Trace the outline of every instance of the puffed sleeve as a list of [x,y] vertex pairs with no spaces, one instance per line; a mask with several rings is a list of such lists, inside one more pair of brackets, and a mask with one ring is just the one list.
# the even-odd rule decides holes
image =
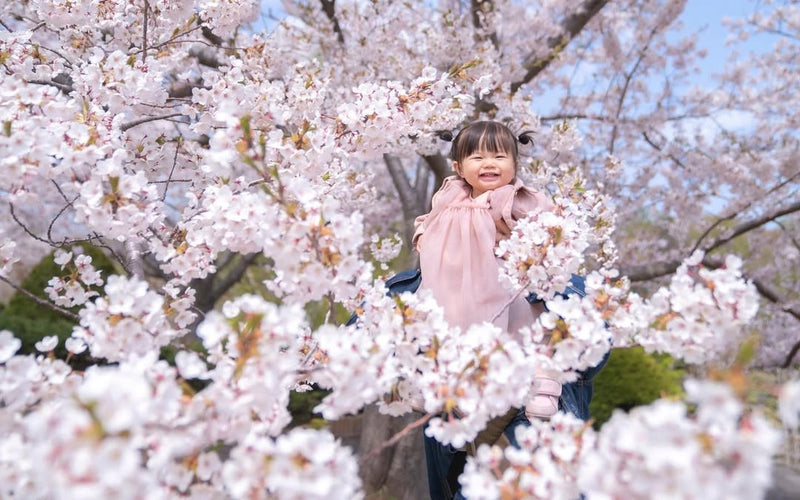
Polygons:
[[517,179],[515,183],[495,190],[492,194],[490,203],[492,216],[496,223],[502,222],[509,228],[513,228],[515,221],[523,217],[529,212],[537,209],[544,210],[552,210],[554,206],[551,200],[544,194],[529,188],[522,184],[521,180]]
[[425,225],[425,221],[430,214],[424,214],[417,217],[414,222],[414,233],[412,237],[412,247],[419,252],[418,241],[424,231]]
[[426,220],[430,217],[434,216],[449,204],[459,193],[469,189],[465,182],[457,176],[449,176],[443,180],[443,183],[439,190],[433,195],[431,212],[419,216],[415,219],[414,226],[414,233],[412,237],[412,247],[419,250],[419,240],[424,232],[426,224]]

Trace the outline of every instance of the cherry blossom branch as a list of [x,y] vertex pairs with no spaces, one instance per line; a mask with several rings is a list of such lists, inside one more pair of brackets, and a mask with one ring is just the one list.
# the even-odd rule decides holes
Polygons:
[[427,164],[434,173],[435,177],[433,189],[433,192],[436,192],[442,184],[445,177],[446,177],[452,173],[450,163],[446,157],[441,154],[434,155],[427,155],[423,157]]
[[164,191],[162,197],[162,201],[166,200],[168,190],[176,167],[179,150],[183,139],[179,137],[176,142],[175,150],[172,164],[170,172],[165,182]]
[[335,14],[335,0],[320,0],[322,7],[323,11],[328,18],[331,22],[333,26],[334,32],[336,33],[338,42],[343,45],[344,41],[344,37],[343,32],[339,23],[338,19]]
[[47,233],[47,237],[50,242],[53,242],[52,233],[56,220],[58,220],[61,215],[65,213],[68,208],[73,206],[74,201],[78,199],[77,195],[71,202],[56,181],[52,179],[52,182],[56,188],[56,189],[65,201],[66,203],[53,218],[50,223],[48,227]]
[[[786,300],[770,285],[757,278],[746,277],[747,280],[751,282],[762,297],[776,305],[780,306],[783,311],[789,314],[800,321],[800,309],[796,306],[788,306]],[[798,340],[790,350],[781,366],[783,368],[789,368],[794,358],[800,349],[800,340]],[[719,260],[711,258],[706,258],[703,262],[704,266],[715,269],[721,267],[722,264]]]
[[63,92],[68,94],[74,90],[71,85],[62,84],[53,80],[48,80],[34,79],[25,81],[30,84],[41,85],[48,85],[57,88]]
[[413,232],[413,227],[410,222],[422,212],[417,194],[406,175],[401,162],[395,155],[384,154],[384,162],[400,199],[403,213],[403,219],[405,228],[404,235],[404,243],[410,243]]
[[[648,135],[646,131],[642,131],[642,135],[645,140],[645,142],[658,152],[664,154],[663,147],[655,143]],[[672,161],[678,166],[685,170],[686,166],[683,161],[678,158],[674,155],[670,153],[665,156]]]
[[[692,253],[700,247],[700,243],[710,234],[712,230],[719,226],[723,222],[734,219],[736,216],[744,210],[752,206],[752,201],[743,206],[738,208],[735,212],[716,221],[699,237],[695,245],[690,253]],[[792,182],[800,176],[800,171],[793,175],[778,184],[766,192],[762,198],[766,198],[776,192],[783,187]]]
[[166,115],[146,117],[141,119],[122,124],[120,127],[120,131],[124,132],[136,126],[149,122],[161,120],[168,119],[176,117],[183,116],[181,113],[174,113]]
[[[201,311],[205,312],[212,309],[219,298],[223,295],[234,285],[241,280],[247,270],[255,261],[259,256],[258,252],[244,256],[235,255],[218,266],[218,271],[205,278],[193,280],[190,285],[196,292],[196,297],[195,306]],[[236,256],[241,257],[234,262]]]
[[[29,227],[18,218],[15,212],[14,205],[9,202],[9,210],[13,220],[22,228],[24,232],[34,239],[49,246],[57,248],[75,244],[88,243],[107,249],[123,268],[127,273],[128,270],[125,264],[113,250],[108,245],[102,244],[102,237],[98,235],[91,235],[84,238],[79,238],[70,240],[65,237],[62,241],[58,242],[53,240],[51,236],[52,220],[51,225],[48,229],[48,235],[47,239],[37,235],[31,231]],[[66,209],[66,205],[59,214],[57,214],[56,218]],[[63,197],[63,192],[59,189]],[[68,205],[70,203],[67,199]]]
[[[103,242],[103,238],[97,234],[90,235],[83,238],[79,238],[70,240],[65,237],[62,241],[57,242],[52,239],[50,231],[52,224],[48,230],[48,238],[46,239],[37,235],[24,223],[17,217],[13,204],[9,202],[9,210],[13,220],[22,228],[25,233],[35,240],[52,247],[56,248],[83,243],[89,243],[98,247],[106,249],[114,259],[122,268],[125,273],[130,274],[130,271],[125,261],[109,246]],[[68,204],[67,207],[71,203],[60,188],[56,186],[62,196]],[[57,219],[66,208],[66,205],[57,215]]]
[[792,347],[786,357],[781,367],[784,368],[789,368],[794,358],[800,350],[800,341],[797,341]]
[[142,63],[146,62],[147,54],[148,15],[149,9],[149,0],[144,0],[143,19],[143,24],[142,57]]
[[[767,214],[761,217],[741,224],[730,232],[727,236],[718,238],[708,245],[701,248],[706,253],[716,249],[735,238],[775,220],[779,217],[800,211],[800,200],[775,212]],[[622,273],[629,278],[632,282],[639,281],[645,281],[667,275],[673,273],[680,265],[682,261],[676,260],[671,261],[652,263],[640,266],[632,266],[628,268],[621,269]]]
[[583,28],[608,2],[608,0],[586,0],[583,4],[576,9],[576,12],[566,17],[562,24],[563,33],[558,36],[547,39],[547,45],[550,51],[547,55],[541,58],[532,58],[524,63],[524,67],[528,70],[521,80],[511,84],[511,92],[514,93],[523,85],[531,81],[547,67],[566,47],[569,43]]
[[218,299],[220,297],[225,293],[235,284],[240,281],[247,269],[253,264],[260,254],[255,253],[240,257],[242,257],[225,273],[225,278],[218,281],[214,281],[211,291],[211,296]]
[[[613,155],[619,128],[616,122],[620,116],[622,112],[624,102],[633,77],[644,58],[645,55],[649,47],[649,41],[640,52],[639,56],[635,62],[632,69],[625,75],[624,83],[622,89],[618,98],[617,107],[615,115],[615,121],[612,127],[611,136],[609,143],[609,154]],[[655,32],[651,32],[651,38],[654,33]]]
[[[800,308],[793,306],[786,306],[786,300],[780,296],[780,294],[769,285],[757,279],[749,280],[754,284],[760,295],[769,301],[780,306],[783,311],[789,314],[800,321]],[[798,340],[790,350],[783,362],[782,368],[787,368],[791,365],[794,358],[800,349],[800,340]]]
[[800,211],[800,200],[788,206],[773,213],[765,215],[759,218],[743,223],[736,228],[727,236],[718,238],[705,248],[706,253],[707,252],[717,248],[743,234],[757,228],[778,218],[795,212]]
[[[541,122],[560,122],[566,120],[591,120],[606,123],[611,119],[607,116],[592,114],[573,112],[571,113],[559,113],[552,115],[540,116]],[[710,118],[708,113],[685,113],[662,118],[666,122],[671,122],[692,119]],[[639,120],[622,117],[616,118],[618,123],[638,123]]]
[[137,243],[131,239],[127,239],[124,246],[127,257],[126,261],[133,276],[143,279],[144,275],[144,268],[142,262],[142,257],[141,252]]
[[185,31],[180,32],[174,35],[168,39],[160,43],[152,45],[149,48],[156,51],[164,47],[173,43],[202,43],[208,45],[206,42],[199,40],[184,40],[178,41],[178,38],[191,34],[196,31],[202,30],[202,26],[196,26]]
[[540,119],[543,122],[561,122],[565,120],[575,120],[586,119],[604,122],[608,120],[608,118],[604,116],[598,115],[591,115],[583,113],[558,113],[560,114],[545,116],[541,116]]
[[10,214],[13,220],[30,236],[36,240],[51,246],[53,246],[54,242],[45,239],[33,233],[16,215],[13,203],[9,203],[9,208]]
[[39,297],[6,278],[5,276],[0,275],[0,281],[2,281],[38,304],[51,309],[73,320],[78,321],[79,317],[75,314]]
[[399,441],[406,436],[413,430],[427,423],[434,415],[433,413],[429,413],[410,423],[396,433],[388,440],[384,442],[379,446],[362,456],[358,462],[362,463],[372,459],[385,449],[394,445]]
[[[417,164],[417,170],[416,168],[414,183],[413,187],[418,201],[427,200],[428,189],[430,185],[430,169],[426,167],[428,166],[427,160],[423,157]],[[423,210],[428,210],[428,205],[426,202]]]
[[800,250],[800,241],[797,240],[787,229],[781,222],[776,220],[775,223],[783,232],[790,240],[796,249]]
[[765,28],[761,27],[763,32],[782,37],[787,38],[794,41],[800,41],[800,37],[791,33],[779,29],[771,28]]

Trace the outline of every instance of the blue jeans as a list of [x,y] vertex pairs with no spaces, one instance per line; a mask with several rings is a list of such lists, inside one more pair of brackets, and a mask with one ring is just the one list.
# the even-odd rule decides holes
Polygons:
[[[456,449],[449,445],[445,445],[424,434],[424,446],[427,468],[429,489],[431,500],[465,500],[459,490],[458,477],[463,470],[467,455],[466,451]],[[525,416],[524,410],[520,409],[510,422],[505,427],[503,433],[514,447],[519,447],[514,430],[521,425],[530,427],[530,423]]]
[[[453,449],[452,446],[442,444],[434,439],[424,435],[424,446],[428,476],[428,481],[431,500],[464,500],[459,491],[458,476],[462,473],[466,458],[466,452]],[[609,353],[606,354],[602,361],[596,366],[580,372],[578,380],[563,385],[561,397],[559,399],[559,411],[570,413],[583,420],[589,420],[589,407],[593,394],[593,380],[608,360]],[[530,423],[524,415],[524,410],[520,410],[506,426],[503,432],[514,447],[519,447],[515,434],[515,429],[520,425],[530,426]]]

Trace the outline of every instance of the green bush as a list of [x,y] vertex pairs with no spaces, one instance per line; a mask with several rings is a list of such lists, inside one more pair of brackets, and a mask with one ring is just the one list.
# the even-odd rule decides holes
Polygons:
[[[63,343],[71,334],[75,321],[51,308],[40,304],[18,290],[11,298],[8,303],[0,312],[0,330],[5,329],[12,331],[15,336],[21,340],[20,354],[36,353],[35,344],[45,336],[58,335],[59,345],[55,352],[56,356],[63,359],[67,354]],[[31,271],[21,285],[23,289],[44,300],[49,301],[45,292],[49,280],[54,276],[64,276],[68,270],[62,270],[53,260],[54,252],[43,258]],[[116,272],[113,262],[98,248],[90,245],[82,245],[83,253],[91,256],[93,266],[100,271],[104,279]],[[72,312],[78,312],[75,307]]]
[[590,405],[590,412],[597,429],[609,419],[614,409],[627,411],[637,406],[648,404],[663,396],[681,396],[683,371],[675,367],[673,359],[666,355],[652,355],[645,353],[641,347],[613,350],[606,365],[596,377],[594,397]]
[[319,420],[319,415],[313,412],[313,408],[317,406],[330,391],[318,389],[302,392],[292,391],[290,394],[289,410],[292,416],[292,420],[291,427],[299,426],[309,424],[314,425],[316,420]]

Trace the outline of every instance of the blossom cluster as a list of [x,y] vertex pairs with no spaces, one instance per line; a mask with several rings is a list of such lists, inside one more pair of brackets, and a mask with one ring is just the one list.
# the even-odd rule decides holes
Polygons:
[[586,277],[584,289],[585,294],[575,293],[565,296],[558,296],[544,303],[547,308],[528,329],[523,329],[523,344],[528,355],[539,360],[538,364],[541,368],[561,372],[566,379],[573,379],[578,371],[597,366],[613,346],[622,346],[627,330],[609,326],[609,319],[626,301],[627,287],[612,276],[598,272],[592,272]]
[[[281,431],[287,422],[272,426],[274,409],[287,404],[264,399],[263,386],[251,386],[254,355],[265,351],[264,360],[298,359],[297,353],[283,351],[285,337],[264,331],[263,341],[249,353],[238,353],[237,367],[219,361],[217,367],[192,371],[184,359],[176,370],[151,352],[143,357],[131,356],[115,365],[90,367],[86,372],[75,372],[63,361],[43,356],[13,356],[20,342],[5,331],[0,333],[0,379],[4,388],[0,398],[0,426],[4,430],[0,445],[6,452],[0,457],[3,496],[23,496],[27,498],[73,498],[77,495],[92,497],[139,498],[143,496],[203,498],[326,498],[344,491],[348,498],[360,498],[362,489],[354,456],[327,432],[304,429]],[[195,393],[178,374],[214,380],[214,384]],[[256,315],[256,308],[241,302],[227,309],[239,309]],[[266,320],[261,327],[283,328]],[[231,343],[234,350],[243,345]],[[211,349],[219,354],[220,345]]]
[[730,356],[746,332],[745,327],[754,317],[758,309],[758,295],[754,285],[742,278],[742,261],[734,256],[728,256],[721,268],[713,269],[702,265],[703,254],[698,252],[685,261],[678,269],[670,281],[669,287],[660,289],[647,300],[632,300],[626,315],[634,325],[633,341],[651,352],[656,351],[669,353],[690,363],[701,363]]
[[20,260],[16,255],[16,242],[8,240],[4,240],[0,246],[0,274],[7,275],[11,270],[14,264]]
[[[730,192],[737,212],[770,214],[770,204],[790,198],[795,185],[784,171],[796,154],[794,114],[781,121],[771,112],[758,122],[763,132],[707,143],[701,133],[692,142],[670,112],[696,117],[727,104],[754,113],[792,107],[782,87],[798,52],[787,42],[763,57],[755,72],[732,69],[736,95],[691,93],[680,110],[672,92],[652,93],[637,77],[670,65],[673,76],[692,65],[683,47],[663,39],[663,29],[676,19],[682,3],[651,0],[608,3],[585,29],[594,36],[552,52],[550,42],[564,35],[560,22],[581,13],[584,2],[491,2],[492,9],[465,16],[460,2],[339,1],[335,2],[284,2],[288,15],[268,37],[243,30],[260,4],[252,0],[86,0],[3,1],[0,7],[0,197],[10,216],[0,217],[0,274],[5,279],[51,249],[80,240],[97,241],[130,266],[130,276],[100,276],[87,256],[58,252],[55,258],[65,274],[53,277],[46,291],[56,306],[79,307],[79,324],[64,345],[71,354],[87,350],[103,364],[80,373],[53,357],[59,338],[48,335],[36,343],[37,355],[16,355],[22,344],[10,331],[0,330],[0,496],[27,498],[358,498],[362,491],[353,454],[325,431],[290,429],[289,394],[313,384],[331,391],[316,410],[332,420],[375,403],[394,416],[418,408],[431,415],[429,435],[458,447],[473,438],[491,419],[531,397],[537,368],[561,371],[565,380],[600,361],[610,347],[637,344],[699,363],[726,355],[757,309],[754,291],[735,258],[712,270],[694,256],[679,269],[669,286],[643,299],[605,265],[617,258],[610,232],[616,224],[606,194],[613,194],[636,229],[645,199],[681,222],[668,226],[644,213],[652,232],[627,242],[628,256],[676,258],[708,216],[696,206]],[[370,235],[399,227],[396,178],[385,174],[388,164],[409,178],[443,158],[434,131],[455,129],[480,115],[545,135],[541,157],[526,163],[537,177],[530,185],[551,192],[556,209],[524,217],[501,247],[507,285],[545,298],[547,311],[518,338],[485,323],[462,331],[447,325],[436,303],[425,293],[388,298],[371,265],[397,257],[400,245]],[[519,450],[481,449],[464,480],[471,496],[575,496],[575,483],[589,498],[635,497],[685,486],[676,496],[756,497],[764,490],[775,434],[758,414],[745,410],[720,387],[695,384],[688,392],[700,409],[692,414],[683,403],[665,401],[615,417],[599,434],[562,415],[521,433]],[[277,305],[255,295],[222,298],[217,312],[206,301],[201,322],[194,307],[235,273],[223,268],[229,262],[253,263]],[[570,119],[536,116],[545,80],[568,92],[559,104]],[[574,82],[611,75],[599,94],[565,81],[563,69],[580,58],[593,67]],[[797,382],[785,385],[778,408],[786,428],[798,427]],[[773,17],[752,20],[759,31],[796,16],[796,6],[782,6]],[[323,326],[312,329],[305,306],[318,300],[330,307]],[[586,274],[586,298],[560,296],[574,273]],[[330,318],[342,305],[360,316],[354,326],[336,326]],[[182,341],[193,325],[203,349],[189,349]],[[176,348],[174,367],[157,356],[166,345]],[[500,456],[512,465],[506,477],[495,470]],[[781,252],[793,257],[791,237],[782,235]],[[634,168],[625,168],[609,153],[631,161],[646,158]],[[664,50],[629,50],[629,42]],[[642,102],[655,102],[651,112],[639,113]],[[640,58],[624,70],[627,52]],[[657,137],[664,124],[674,140]],[[421,206],[425,184],[415,185]],[[776,91],[752,94],[766,84]],[[579,134],[588,119],[592,132]]]
[[763,415],[745,409],[741,401],[736,398],[731,387],[724,384],[689,380],[686,384],[687,398],[698,407],[692,414],[683,402],[660,400],[649,406],[632,409],[628,414],[617,411],[597,435],[596,444],[582,461],[578,482],[579,488],[590,498],[622,497],[636,499],[651,498],[654,491],[667,492],[674,498],[696,498],[700,491],[705,498],[722,499],[741,499],[762,498],[771,482],[771,462],[781,440],[780,434]]
[[99,273],[92,264],[91,256],[83,254],[76,255],[73,262],[73,253],[58,249],[54,255],[54,261],[63,270],[69,265],[71,269],[69,274],[65,276],[55,276],[50,279],[45,290],[51,301],[57,305],[69,308],[86,303],[91,298],[99,294],[87,287],[103,286],[103,281]]
[[570,414],[557,413],[549,420],[533,420],[530,426],[518,426],[515,438],[519,447],[509,446],[503,449],[498,446],[481,446],[474,457],[469,458],[460,480],[465,497],[478,500],[495,500],[508,497],[536,499],[571,500],[581,496],[577,481],[581,457],[594,446],[596,434],[587,423]]
[[463,331],[446,323],[441,309],[429,292],[421,291],[416,294],[403,294],[391,297],[376,294],[370,296],[360,310],[358,321],[348,328],[325,327],[315,333],[315,341],[325,360],[311,379],[323,387],[332,388],[332,393],[323,400],[318,409],[325,418],[335,418],[357,410],[372,401],[379,400],[381,411],[395,415],[407,413],[413,408],[432,414],[443,414],[430,419],[426,432],[440,441],[459,447],[472,440],[490,419],[504,414],[511,408],[523,405],[534,383],[535,359],[527,356],[517,340],[490,323],[475,325]]
[[173,325],[165,313],[165,298],[150,288],[147,283],[134,277],[129,278],[118,275],[112,275],[107,278],[103,295],[85,304],[79,312],[79,325],[72,331],[72,338],[83,340],[93,357],[119,361],[134,356],[142,356],[157,351],[182,333],[181,329]]
[[780,443],[780,434],[763,415],[747,410],[727,384],[689,380],[686,384],[688,400],[698,406],[691,412],[684,402],[659,400],[650,405],[636,408],[627,413],[617,410],[609,421],[598,432],[570,415],[558,414],[549,421],[535,421],[529,428],[519,427],[516,435],[519,446],[510,446],[504,449],[482,445],[475,457],[470,457],[460,481],[467,497],[491,500],[503,498],[576,498],[581,494],[588,499],[621,498],[644,499],[667,491],[672,498],[688,499],[702,496],[717,499],[742,499],[761,498],[770,484],[771,460]]
[[527,293],[532,293],[543,300],[550,300],[558,293],[563,292],[572,275],[578,272],[584,258],[584,252],[589,243],[586,238],[588,233],[585,222],[565,206],[554,210],[536,210],[516,222],[509,237],[500,241],[495,252],[502,260],[500,271],[501,283],[513,293],[517,293],[522,289]]

